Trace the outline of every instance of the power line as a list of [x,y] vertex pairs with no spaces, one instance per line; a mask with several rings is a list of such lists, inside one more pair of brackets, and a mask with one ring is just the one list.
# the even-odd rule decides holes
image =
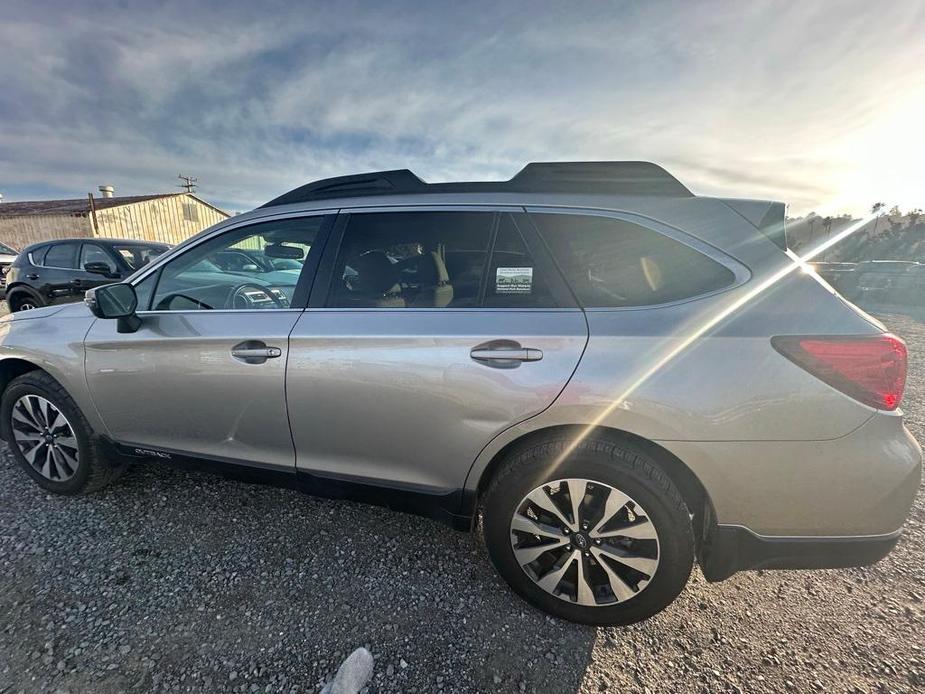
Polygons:
[[186,190],[187,193],[193,193],[197,185],[198,178],[179,174],[177,178],[185,182],[180,184],[179,183],[178,187]]

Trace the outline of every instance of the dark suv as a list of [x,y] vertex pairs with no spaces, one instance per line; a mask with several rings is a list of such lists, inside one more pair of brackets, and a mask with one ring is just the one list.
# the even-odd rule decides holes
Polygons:
[[15,312],[53,304],[82,300],[87,289],[121,280],[134,272],[168,249],[168,244],[118,239],[63,239],[35,244],[24,248],[10,267],[6,276],[6,296],[10,311]]

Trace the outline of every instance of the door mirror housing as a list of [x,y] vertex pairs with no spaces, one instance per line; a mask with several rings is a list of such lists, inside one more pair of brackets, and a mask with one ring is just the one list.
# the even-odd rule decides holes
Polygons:
[[98,261],[93,262],[84,263],[84,270],[89,273],[102,275],[106,277],[119,277],[118,273],[114,271],[110,265],[104,262]]
[[133,285],[122,283],[118,283],[103,286],[88,290],[85,295],[85,302],[95,317],[103,319],[115,319],[119,320],[117,328],[119,333],[136,332],[142,321],[136,314],[138,301]]

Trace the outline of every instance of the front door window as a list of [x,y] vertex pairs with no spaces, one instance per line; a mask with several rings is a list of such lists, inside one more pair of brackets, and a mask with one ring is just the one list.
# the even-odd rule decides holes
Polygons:
[[291,306],[303,268],[326,217],[314,217],[266,222],[231,231],[198,245],[166,263],[160,271],[149,309],[160,311],[287,309]]

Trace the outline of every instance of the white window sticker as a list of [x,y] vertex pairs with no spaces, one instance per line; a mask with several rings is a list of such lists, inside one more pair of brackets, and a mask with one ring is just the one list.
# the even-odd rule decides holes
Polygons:
[[496,294],[528,294],[532,291],[533,267],[498,267],[496,270],[496,286],[495,290]]

